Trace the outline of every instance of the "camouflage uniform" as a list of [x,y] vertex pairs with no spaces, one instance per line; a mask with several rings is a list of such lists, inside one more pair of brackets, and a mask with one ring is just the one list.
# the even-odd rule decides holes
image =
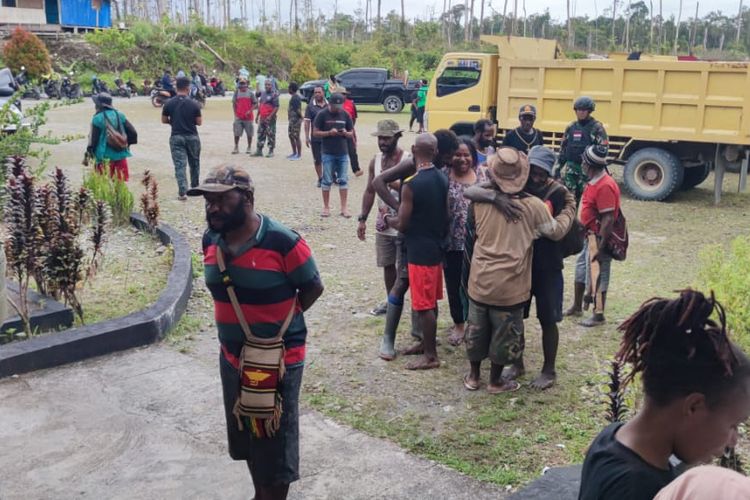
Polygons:
[[524,311],[523,306],[514,309],[484,305],[469,298],[469,305],[465,340],[467,356],[470,362],[480,362],[489,357],[490,361],[497,365],[511,365],[521,358],[525,347],[523,315]]
[[577,202],[580,201],[586,182],[581,166],[581,157],[586,147],[592,144],[597,144],[608,146],[608,137],[603,124],[591,117],[583,124],[577,120],[571,123],[565,130],[560,148],[559,161],[562,179],[566,187],[575,195]]
[[195,187],[199,184],[200,170],[200,161],[201,143],[198,135],[172,135],[169,142],[171,154],[173,161],[178,188],[178,194],[183,197],[188,189],[188,182],[186,174],[186,166],[189,166],[190,176],[190,187]]

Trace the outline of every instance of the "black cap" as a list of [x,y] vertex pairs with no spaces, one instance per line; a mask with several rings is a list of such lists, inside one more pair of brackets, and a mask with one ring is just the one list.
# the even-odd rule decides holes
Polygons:
[[330,96],[329,101],[330,104],[338,105],[342,105],[345,101],[345,99],[343,95],[339,93],[335,93]]

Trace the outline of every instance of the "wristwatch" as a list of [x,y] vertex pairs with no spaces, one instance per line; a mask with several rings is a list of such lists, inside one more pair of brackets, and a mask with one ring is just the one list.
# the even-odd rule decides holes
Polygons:
[[367,218],[367,216],[362,214],[360,214],[357,219],[360,223],[366,222]]

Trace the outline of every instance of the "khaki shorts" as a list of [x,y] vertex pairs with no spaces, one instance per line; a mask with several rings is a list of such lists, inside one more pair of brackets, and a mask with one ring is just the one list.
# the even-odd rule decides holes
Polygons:
[[377,266],[382,268],[396,265],[398,252],[397,247],[397,237],[376,233],[375,237],[376,257]]
[[233,124],[234,137],[241,137],[243,134],[243,132],[246,132],[248,137],[252,138],[254,133],[254,122],[250,120],[247,121],[243,120],[238,120],[236,119]]
[[520,358],[524,349],[524,342],[523,306],[510,310],[484,305],[469,299],[468,315],[465,339],[467,355],[470,362],[480,362],[488,357],[496,365],[510,365]]

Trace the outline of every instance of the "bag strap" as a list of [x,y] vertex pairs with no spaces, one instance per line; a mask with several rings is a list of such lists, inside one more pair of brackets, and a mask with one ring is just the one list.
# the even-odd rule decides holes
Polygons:
[[554,194],[562,188],[564,187],[558,183],[554,181],[551,183],[550,188],[545,196],[543,201],[548,201],[551,197]]
[[258,341],[262,343],[270,343],[275,342],[282,338],[286,332],[293,318],[296,307],[297,299],[296,294],[293,300],[292,306],[279,330],[278,334],[274,337],[269,339],[256,337],[252,332],[242,311],[233,285],[231,279],[228,275],[223,251],[219,245],[216,245],[216,257],[218,266],[222,276],[222,280],[225,285],[230,301],[243,331],[248,340]]

